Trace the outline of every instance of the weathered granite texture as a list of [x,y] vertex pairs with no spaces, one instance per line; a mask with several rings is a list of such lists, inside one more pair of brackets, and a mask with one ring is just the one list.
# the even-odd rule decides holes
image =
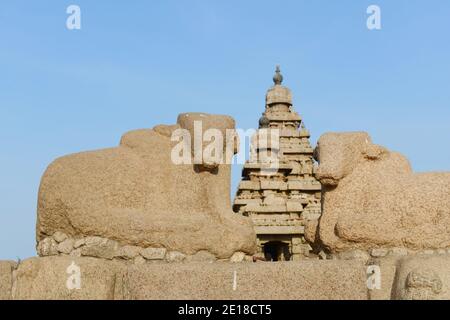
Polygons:
[[421,256],[407,257],[402,260],[397,269],[396,280],[393,290],[392,298],[403,300],[450,300],[450,255],[441,255],[425,256]]
[[0,300],[10,300],[12,295],[13,277],[13,272],[17,265],[17,263],[12,261],[0,261]]
[[292,300],[364,300],[368,298],[365,267],[361,261],[305,261],[299,262],[280,262],[272,263],[266,262],[233,264],[229,263],[217,263],[207,264],[203,263],[179,264],[171,264],[163,269],[155,265],[130,266],[126,281],[126,290],[129,294],[128,299],[158,299],[167,300],[190,299],[201,300],[205,299],[248,300],[277,300],[281,299]]
[[[53,236],[47,237],[39,241],[37,248],[38,253],[40,257],[54,256],[89,257],[122,261],[129,263],[141,264],[147,262],[160,262],[164,263],[169,262],[194,261],[217,261],[218,259],[211,253],[205,250],[201,250],[191,255],[187,255],[177,251],[169,251],[165,248],[155,248],[151,247],[143,248],[138,246],[126,245],[121,245],[116,241],[100,237],[85,237],[73,239],[58,230]],[[243,252],[237,251],[230,257],[226,259],[219,259],[219,261],[230,261],[235,262],[248,261],[252,261],[252,256],[247,255]]]
[[[16,300],[102,300],[123,299],[123,278],[126,272],[125,264],[102,259],[69,257],[46,257],[44,258],[31,258],[21,262],[15,274],[15,281],[12,292],[12,298]],[[76,288],[70,289],[67,284],[71,275],[68,271],[72,263],[79,267],[81,279],[79,289]]]
[[[71,239],[95,236],[115,241],[121,245],[161,248],[191,256],[201,250],[211,253],[217,258],[230,258],[237,250],[251,255],[255,251],[256,239],[250,219],[236,215],[231,211],[230,192],[230,167],[224,158],[222,165],[210,159],[198,164],[174,164],[171,160],[171,153],[178,141],[172,141],[172,132],[176,129],[187,129],[194,136],[194,121],[200,121],[204,130],[211,128],[221,131],[234,130],[235,124],[232,117],[194,113],[179,115],[177,125],[167,126],[162,125],[149,130],[138,130],[127,133],[122,137],[119,147],[70,155],[57,159],[48,167],[41,181],[38,199],[37,243],[61,231]],[[61,249],[68,251],[73,243],[65,243]],[[55,250],[51,243],[44,246],[44,250]],[[224,157],[231,157],[232,153],[225,153]],[[209,143],[204,143],[204,149]]]
[[331,252],[340,252],[352,249],[368,250],[375,248],[387,248],[398,247],[416,250],[446,248],[450,248],[450,173],[413,173],[407,159],[399,153],[389,151],[383,147],[372,143],[368,134],[363,132],[351,133],[327,133],[320,137],[315,153],[319,166],[316,176],[323,185],[323,212],[319,223],[306,228],[307,239],[312,242],[320,243]]
[[[140,264],[131,264],[124,260],[113,261],[99,258],[60,256],[27,259],[18,263],[0,260],[0,300],[59,299],[67,300],[90,299],[112,300],[181,299],[203,300],[208,299],[224,299],[257,300],[261,299],[338,300],[360,299],[378,300],[405,299],[409,300],[438,299],[450,299],[450,253],[440,253],[423,252],[407,256],[391,254],[381,257],[371,257],[366,261],[361,255],[347,255],[344,260],[304,260],[297,262],[243,262],[239,263],[223,262],[200,262],[184,260],[178,263],[154,263],[150,261]],[[376,270],[379,280],[378,287],[369,287],[370,270]],[[79,287],[73,287],[71,266],[79,268]]]
[[[129,299],[133,300],[152,299],[162,300],[169,299],[248,299],[252,300],[265,299],[334,299],[338,300],[353,299],[363,300],[368,298],[366,283],[366,269],[362,261],[312,261],[271,263],[265,262],[244,262],[240,263],[222,262],[185,262],[173,264],[149,263],[139,265],[93,258],[54,256],[56,257],[33,258],[22,261],[15,273],[12,290],[0,288],[0,296],[5,299],[57,299],[68,300],[89,299],[114,300]],[[78,287],[72,287],[70,268],[74,265],[79,267],[80,282]]]
[[372,258],[367,262],[367,266],[378,266],[379,287],[369,290],[369,300],[446,300],[450,299],[450,256],[447,252],[439,251],[439,253],[426,251],[406,256],[390,255],[384,257]]

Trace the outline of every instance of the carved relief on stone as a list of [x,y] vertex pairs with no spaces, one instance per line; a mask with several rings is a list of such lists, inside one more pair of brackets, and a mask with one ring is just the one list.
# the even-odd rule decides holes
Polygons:
[[409,300],[435,300],[442,291],[443,285],[442,281],[436,272],[430,269],[424,268],[417,268],[409,273],[407,276],[405,286],[405,294],[404,299]]

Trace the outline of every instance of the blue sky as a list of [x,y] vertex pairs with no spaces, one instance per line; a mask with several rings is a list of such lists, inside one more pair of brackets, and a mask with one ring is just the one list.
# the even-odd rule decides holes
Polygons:
[[[236,119],[239,128],[254,128],[264,107],[264,95],[270,85],[275,65],[280,63],[286,84],[293,90],[295,108],[302,115],[315,143],[320,134],[329,131],[365,130],[370,133],[374,141],[407,155],[416,171],[450,171],[450,40],[450,2],[446,0],[403,0],[389,1],[373,0],[245,1],[183,0],[147,1],[61,1],[43,1],[1,0],[0,5],[0,153],[0,259],[24,258],[35,255],[35,227],[37,194],[40,178],[47,165],[58,156],[79,151],[115,146],[124,132],[139,128],[149,128],[161,123],[175,123],[178,113],[190,111],[229,114]],[[366,9],[371,3],[381,7],[382,30],[369,31],[366,26]],[[70,31],[66,27],[66,8],[71,4],[80,5],[82,29]],[[233,175],[233,193],[241,173],[236,166]]]

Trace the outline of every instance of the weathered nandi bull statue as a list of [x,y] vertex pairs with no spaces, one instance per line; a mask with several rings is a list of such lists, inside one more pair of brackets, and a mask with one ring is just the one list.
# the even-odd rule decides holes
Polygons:
[[[162,248],[187,255],[192,255],[201,251],[219,258],[227,259],[237,251],[249,254],[254,252],[256,239],[250,220],[232,213],[230,199],[230,159],[236,151],[225,152],[226,131],[234,132],[235,124],[231,117],[193,113],[179,115],[176,125],[160,125],[152,129],[131,131],[123,136],[118,147],[96,151],[79,153],[59,158],[50,165],[42,178],[38,199],[37,242],[56,234],[64,236],[59,240],[91,238],[91,244],[106,245],[99,239],[109,239],[122,246],[126,245],[144,248]],[[186,145],[193,148],[199,145],[194,139],[195,122],[203,126],[199,138],[204,138],[203,133],[209,129],[221,133],[224,139],[219,142],[223,148],[223,158],[200,158],[200,162],[188,164],[174,164],[179,160],[172,158],[184,149],[179,147],[182,134],[174,134],[176,130],[190,134],[192,138]],[[208,146],[209,142],[204,142],[200,154]],[[191,159],[195,154],[183,155],[184,159]],[[42,251],[49,250],[48,242]]]
[[320,137],[315,153],[319,165],[317,177],[323,186],[323,214],[317,226],[310,225],[305,234],[309,240],[321,243],[332,252],[338,252],[350,249],[360,249],[402,247],[413,250],[443,248],[450,248],[450,173],[413,173],[408,160],[399,153],[389,151],[383,147],[372,143],[368,134],[363,132],[353,133],[327,133]]

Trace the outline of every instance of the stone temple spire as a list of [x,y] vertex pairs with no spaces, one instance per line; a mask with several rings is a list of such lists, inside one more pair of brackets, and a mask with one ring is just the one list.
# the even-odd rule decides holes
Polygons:
[[[266,108],[276,106],[284,105],[288,107],[292,105],[292,94],[289,88],[282,85],[283,77],[280,71],[280,67],[278,65],[276,68],[275,74],[273,77],[274,86],[268,89],[266,96]],[[271,109],[277,109],[276,107]]]
[[[250,159],[243,167],[242,177],[233,206],[234,211],[252,219],[257,237],[258,253],[267,260],[275,261],[284,260],[299,260],[312,256],[311,249],[304,236],[305,224],[310,221],[317,221],[321,214],[320,200],[321,196],[321,185],[315,178],[313,151],[309,141],[310,135],[304,124],[300,115],[294,110],[291,90],[282,84],[283,78],[278,65],[273,78],[274,84],[266,93],[265,110],[259,121],[259,129],[252,138],[252,143],[259,140],[260,133],[263,140],[268,129],[278,131],[279,135],[279,145],[274,147],[259,148],[257,143],[252,149]],[[264,173],[264,160],[260,155],[269,149],[278,155],[279,165],[278,171],[269,175]]]
[[275,85],[281,85],[281,84],[283,80],[283,76],[281,74],[280,70],[280,66],[278,65],[277,64],[275,74],[273,78],[273,81]]

